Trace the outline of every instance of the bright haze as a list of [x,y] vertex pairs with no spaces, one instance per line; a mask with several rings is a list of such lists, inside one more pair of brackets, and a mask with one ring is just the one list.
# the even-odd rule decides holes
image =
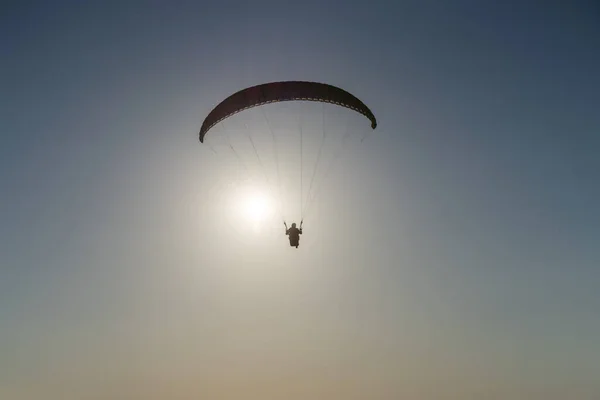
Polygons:
[[[381,1],[57,2],[4,2],[0,18],[0,398],[40,400],[123,399],[420,399],[599,400],[600,394],[600,9],[596,1]],[[305,146],[300,153],[294,114],[285,114],[291,128],[277,121],[277,153],[257,110],[238,114],[211,131],[202,145],[198,139],[200,125],[212,108],[232,93],[255,84],[282,80],[316,81],[342,87],[362,100],[378,118],[377,130],[355,112],[348,127],[357,131],[340,156],[322,152],[335,166],[318,170],[324,181],[304,215],[319,143],[320,105],[302,123],[316,125],[304,132]],[[305,217],[299,248],[289,246],[282,221],[299,223]],[[278,118],[276,104],[265,107],[268,121]],[[247,118],[256,124],[243,135],[235,136]],[[256,138],[260,158],[248,144],[248,137]],[[226,131],[239,141],[229,148]]]

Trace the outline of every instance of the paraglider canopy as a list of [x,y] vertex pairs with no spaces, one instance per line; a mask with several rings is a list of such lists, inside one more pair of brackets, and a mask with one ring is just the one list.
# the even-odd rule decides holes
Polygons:
[[204,137],[212,127],[224,119],[241,111],[268,103],[299,100],[331,103],[352,109],[366,116],[371,122],[372,129],[376,129],[377,123],[375,116],[365,104],[353,95],[342,89],[328,84],[302,81],[283,81],[262,84],[241,90],[233,94],[224,100],[211,111],[202,124],[199,135],[200,142],[204,142]]

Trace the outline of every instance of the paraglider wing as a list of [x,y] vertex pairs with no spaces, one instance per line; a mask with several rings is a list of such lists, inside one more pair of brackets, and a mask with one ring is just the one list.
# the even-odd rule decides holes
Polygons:
[[213,126],[232,115],[244,110],[269,103],[287,101],[312,101],[332,103],[357,111],[367,117],[371,122],[372,129],[376,128],[377,124],[375,116],[363,102],[348,92],[335,86],[315,82],[293,81],[283,81],[263,84],[251,87],[238,91],[224,100],[211,111],[202,124],[199,136],[200,142],[204,142],[204,137]]

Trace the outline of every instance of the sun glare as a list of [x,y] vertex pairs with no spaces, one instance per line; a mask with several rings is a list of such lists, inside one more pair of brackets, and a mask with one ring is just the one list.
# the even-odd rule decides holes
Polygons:
[[270,205],[267,197],[259,193],[250,193],[244,201],[243,208],[243,212],[245,216],[249,221],[257,223],[265,220],[270,210]]
[[270,197],[266,195],[264,191],[260,188],[250,184],[239,186],[232,193],[232,197],[234,209],[235,220],[241,222],[245,222],[244,226],[248,227],[252,230],[257,233],[262,230],[273,214],[273,203]]

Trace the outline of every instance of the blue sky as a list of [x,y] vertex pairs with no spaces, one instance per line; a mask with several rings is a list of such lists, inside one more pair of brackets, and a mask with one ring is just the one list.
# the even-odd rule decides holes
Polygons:
[[[0,398],[196,398],[420,398],[597,399],[600,395],[600,317],[600,211],[600,151],[600,8],[593,2],[464,1],[392,2],[152,2],[56,2],[14,2],[3,7],[0,26],[0,133]],[[288,247],[279,219],[265,220],[261,232],[248,231],[227,204],[242,186],[240,168],[226,151],[215,154],[198,142],[197,133],[204,117],[219,101],[240,88],[276,80],[310,80],[339,85],[362,99],[378,117],[379,127],[362,143],[353,142],[328,176],[298,250]]]

